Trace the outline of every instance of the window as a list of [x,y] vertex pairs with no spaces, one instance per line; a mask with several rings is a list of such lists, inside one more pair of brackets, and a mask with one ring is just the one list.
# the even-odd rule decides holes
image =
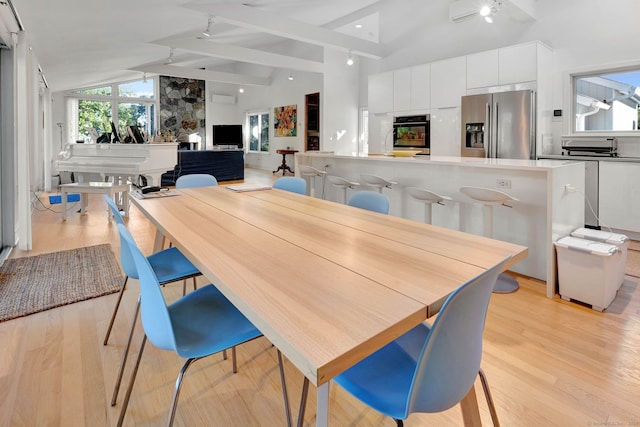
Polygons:
[[115,83],[107,86],[80,89],[68,92],[71,104],[69,120],[72,133],[70,137],[74,140],[87,140],[90,136],[90,129],[95,129],[99,135],[112,132],[111,127],[111,121],[115,124],[122,140],[127,136],[126,127],[130,125],[138,125],[148,135],[154,135],[156,131],[156,116],[155,86],[153,77],[139,81]]
[[573,76],[574,110],[575,119],[573,129],[576,132],[638,132],[640,128],[640,70],[610,70]]
[[247,123],[249,131],[248,134],[248,150],[251,152],[269,152],[269,117],[268,113],[264,112],[262,113],[251,113],[247,114]]

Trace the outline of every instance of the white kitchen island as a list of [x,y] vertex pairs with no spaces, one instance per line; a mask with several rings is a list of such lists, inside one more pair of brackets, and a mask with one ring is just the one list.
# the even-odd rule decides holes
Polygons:
[[[424,218],[424,204],[407,195],[406,188],[412,186],[425,188],[453,199],[444,206],[433,205],[432,224],[482,235],[483,207],[459,192],[461,186],[484,187],[504,191],[520,200],[511,204],[512,208],[498,206],[494,207],[493,238],[529,247],[529,256],[511,269],[515,272],[546,281],[548,298],[556,294],[556,257],[553,242],[559,238],[568,235],[573,229],[584,226],[584,189],[585,175],[583,163],[564,163],[542,160],[533,161],[523,160],[428,156],[402,157],[307,152],[295,154],[296,165],[309,165],[320,170],[326,170],[328,175],[337,175],[363,184],[355,190],[348,190],[350,196],[353,191],[369,189],[361,179],[360,174],[374,174],[398,183],[391,188],[382,190],[391,201],[390,214],[422,222]],[[339,192],[328,182],[316,178],[315,196],[335,201],[339,201]],[[569,192],[564,188],[569,184],[573,190]],[[499,181],[505,184],[501,187],[497,186]]]

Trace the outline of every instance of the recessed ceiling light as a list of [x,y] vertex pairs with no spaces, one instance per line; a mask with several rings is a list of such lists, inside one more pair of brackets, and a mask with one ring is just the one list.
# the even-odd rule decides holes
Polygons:
[[243,88],[239,88],[238,91],[240,93],[244,93],[244,89]]
[[361,24],[355,24],[355,28],[360,29],[364,26]]

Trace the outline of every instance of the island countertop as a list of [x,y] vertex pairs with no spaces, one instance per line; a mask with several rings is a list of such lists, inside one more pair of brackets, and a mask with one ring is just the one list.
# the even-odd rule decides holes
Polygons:
[[536,170],[551,170],[564,165],[551,159],[533,160],[503,159],[497,158],[462,157],[458,156],[442,156],[418,155],[410,157],[402,156],[392,156],[381,154],[330,153],[328,152],[316,152],[308,151],[303,153],[297,153],[296,156],[305,156],[327,158],[361,160],[400,163],[415,164],[433,164],[472,167],[500,169],[516,169],[521,170],[525,169]]

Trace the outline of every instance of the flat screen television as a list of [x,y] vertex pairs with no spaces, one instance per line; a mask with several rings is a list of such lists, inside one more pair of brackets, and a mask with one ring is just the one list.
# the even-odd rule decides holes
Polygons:
[[239,149],[243,147],[243,134],[242,125],[213,125],[213,145],[237,145]]

